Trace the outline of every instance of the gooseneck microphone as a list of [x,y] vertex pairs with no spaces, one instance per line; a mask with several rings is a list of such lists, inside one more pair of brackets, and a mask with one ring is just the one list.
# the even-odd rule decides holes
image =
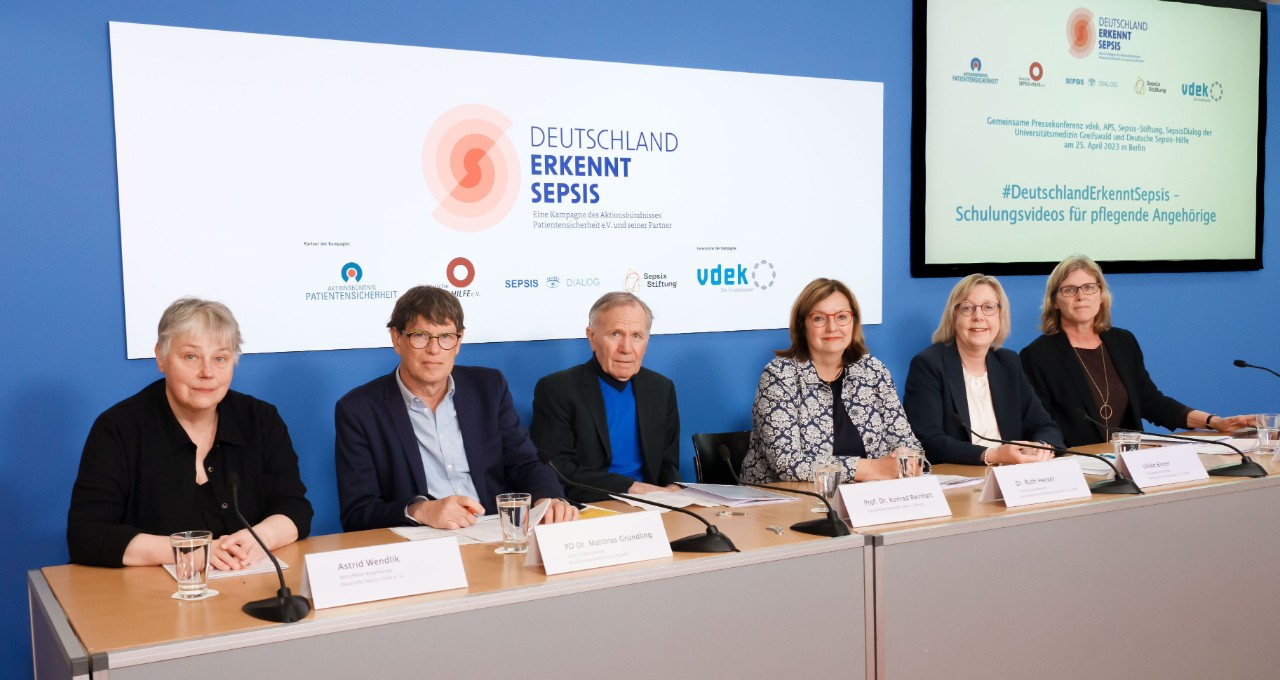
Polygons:
[[1236,367],[1257,369],[1268,372],[1280,378],[1280,374],[1269,368],[1248,363],[1241,359],[1236,359],[1233,363]]
[[1132,480],[1123,475],[1113,463],[1102,456],[1056,447],[990,438],[972,431],[964,420],[958,414],[952,413],[953,418],[960,427],[973,436],[990,442],[1049,451],[1058,456],[1069,455],[1077,455],[1093,458],[1101,461],[1114,471],[1114,479],[1096,483],[1089,486],[1092,493],[1105,494],[1141,494],[1145,493]]
[[283,572],[279,562],[256,533],[251,525],[241,513],[238,502],[239,476],[235,471],[230,471],[227,476],[231,487],[233,508],[236,516],[263,550],[274,565],[280,584],[276,597],[246,603],[242,608],[245,613],[260,620],[283,623],[292,623],[305,618],[311,610],[309,601],[303,596],[293,595],[285,583]]
[[1229,449],[1241,457],[1241,463],[1213,468],[1206,472],[1211,476],[1256,477],[1263,477],[1267,476],[1265,469],[1236,447],[1226,442],[1196,437],[1183,436],[1171,434],[1150,433],[1143,431],[1117,427],[1109,427],[1093,418],[1085,410],[1077,408],[1077,413],[1085,419],[1102,428],[1104,432],[1108,430],[1132,433],[1148,436],[1192,442],[1199,444],[1215,444]]
[[739,485],[789,493],[796,493],[817,498],[823,502],[827,509],[827,517],[798,522],[792,525],[791,529],[798,532],[821,536],[834,537],[850,535],[849,527],[838,515],[825,497],[817,493],[796,489],[743,482],[734,470],[728,445],[720,444],[717,448],[717,452],[724,462],[734,480]]
[[728,537],[720,532],[716,526],[697,514],[686,509],[634,497],[630,495],[609,491],[570,480],[561,473],[552,461],[549,454],[539,451],[538,458],[549,467],[564,484],[571,486],[666,509],[693,517],[707,527],[705,534],[697,534],[670,541],[671,550],[678,552],[740,552]]

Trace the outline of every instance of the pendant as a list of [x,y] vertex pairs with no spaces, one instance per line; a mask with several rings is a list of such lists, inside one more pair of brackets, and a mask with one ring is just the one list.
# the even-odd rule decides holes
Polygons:
[[1104,422],[1108,422],[1112,417],[1114,413],[1113,409],[1109,403],[1103,403],[1099,409],[1099,414]]

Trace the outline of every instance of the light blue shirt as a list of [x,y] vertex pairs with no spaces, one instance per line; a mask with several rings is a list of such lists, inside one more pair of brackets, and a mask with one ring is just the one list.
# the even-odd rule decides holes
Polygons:
[[448,387],[443,400],[433,412],[425,402],[410,392],[403,383],[397,369],[395,373],[396,381],[405,403],[418,446],[424,469],[429,492],[438,499],[453,495],[467,496],[485,505],[484,499],[479,499],[469,471],[469,467],[454,401],[455,384],[451,375],[448,380]]

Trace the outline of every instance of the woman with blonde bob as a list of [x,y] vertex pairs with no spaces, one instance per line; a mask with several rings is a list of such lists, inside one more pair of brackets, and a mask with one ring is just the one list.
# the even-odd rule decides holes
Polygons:
[[842,466],[844,481],[898,478],[899,464],[895,456],[901,448],[919,449],[886,366],[868,353],[862,332],[860,309],[852,292],[840,281],[822,278],[810,282],[800,293],[791,310],[789,349],[779,350],[762,372],[753,407],[753,426],[750,449],[743,462],[742,480],[753,483],[812,480],[814,463],[830,459]]
[[[1062,433],[1042,406],[1021,368],[1017,353],[1000,347],[1010,331],[1010,316],[1008,299],[997,278],[975,273],[959,281],[952,289],[931,345],[914,357],[907,377],[904,403],[910,422],[929,459],[935,463],[982,464],[1013,464],[1049,460],[1054,453],[1028,445],[1063,447]],[[996,444],[979,436],[1017,442],[1012,444]]]
[[300,477],[298,460],[285,425],[274,406],[229,389],[242,342],[238,324],[225,304],[187,297],[170,304],[159,321],[156,363],[163,377],[100,415],[89,432],[72,492],[66,535],[72,563],[108,567],[157,565],[174,562],[168,535],[185,530],[211,530],[210,565],[217,570],[234,570],[248,566],[266,555],[235,516],[230,477],[239,476],[239,507],[271,551],[308,535],[313,512]]
[[1230,431],[1253,425],[1253,416],[1222,417],[1191,408],[1160,392],[1148,375],[1137,339],[1129,331],[1111,326],[1112,296],[1099,266],[1085,255],[1073,255],[1060,262],[1049,276],[1043,298],[1040,336],[1020,352],[1022,364],[1032,385],[1052,417],[1063,430],[1067,445],[1076,446],[1108,441],[1110,428],[1141,429],[1143,419],[1169,429],[1200,428]]

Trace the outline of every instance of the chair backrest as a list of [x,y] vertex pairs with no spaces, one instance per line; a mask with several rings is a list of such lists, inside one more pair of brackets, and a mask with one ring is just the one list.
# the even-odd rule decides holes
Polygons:
[[[748,452],[750,441],[750,431],[738,431],[719,433],[699,433],[692,436],[695,453],[694,460],[697,479],[698,483],[736,484],[735,475],[740,473],[743,460]],[[727,447],[732,465],[732,474],[726,465],[719,451],[721,446]]]

